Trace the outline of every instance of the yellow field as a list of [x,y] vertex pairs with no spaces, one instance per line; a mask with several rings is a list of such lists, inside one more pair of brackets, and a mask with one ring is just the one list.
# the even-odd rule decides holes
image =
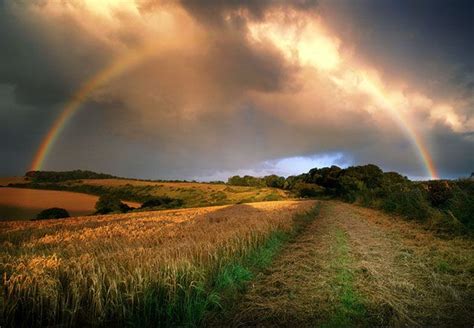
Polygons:
[[21,313],[21,322],[76,324],[102,323],[147,315],[139,312],[147,310],[150,302],[154,302],[152,315],[157,315],[167,309],[181,310],[180,302],[185,302],[187,308],[196,302],[189,298],[196,297],[209,277],[233,258],[242,256],[262,243],[274,231],[289,231],[292,227],[294,214],[310,210],[315,201],[281,201],[190,209],[160,211],[30,222],[24,221],[0,222],[0,270],[3,274],[3,308],[4,320],[9,322]]
[[[11,219],[34,218],[36,214],[45,209],[53,207],[58,207],[66,209],[72,216],[85,215],[93,213],[98,197],[90,195],[78,193],[62,191],[38,190],[33,189],[13,188],[5,187],[7,188],[0,188],[0,219]],[[139,207],[139,203],[127,202],[128,206]]]

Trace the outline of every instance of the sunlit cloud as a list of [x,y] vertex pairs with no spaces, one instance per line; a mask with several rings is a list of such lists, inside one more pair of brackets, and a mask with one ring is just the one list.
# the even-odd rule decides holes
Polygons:
[[250,40],[257,43],[270,42],[282,52],[287,60],[299,66],[309,66],[318,70],[317,74],[323,75],[329,79],[335,88],[347,95],[352,96],[357,99],[358,96],[367,96],[367,101],[362,107],[354,110],[363,109],[371,115],[381,111],[403,121],[412,120],[411,112],[418,111],[427,111],[433,122],[442,123],[455,131],[464,131],[472,127],[465,125],[465,120],[458,115],[452,105],[438,103],[433,99],[417,91],[415,86],[405,86],[404,90],[390,85],[390,81],[383,81],[376,68],[358,63],[353,57],[352,51],[344,52],[339,38],[331,33],[324,25],[322,18],[314,14],[310,15],[295,11],[284,12],[278,11],[268,13],[263,21],[252,22],[248,24]]
[[299,14],[294,11],[286,12],[277,11],[269,13],[265,16],[265,20],[261,22],[252,22],[248,25],[251,41],[260,42],[270,41],[283,53],[288,60],[301,65],[309,65],[321,70],[333,70],[339,67],[341,60],[339,52],[339,46],[340,42],[337,38],[329,36],[318,17]]

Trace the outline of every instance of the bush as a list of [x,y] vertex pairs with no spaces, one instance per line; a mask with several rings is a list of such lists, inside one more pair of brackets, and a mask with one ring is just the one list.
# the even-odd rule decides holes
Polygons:
[[151,198],[146,201],[141,205],[141,209],[150,208],[177,208],[183,206],[184,203],[182,199],[176,199],[165,196],[161,197],[157,197]]
[[411,219],[423,220],[429,217],[430,213],[430,209],[428,201],[424,197],[422,190],[416,187],[410,186],[410,187],[399,185],[393,187],[390,193],[382,200],[382,209],[388,212],[399,214]]
[[293,189],[297,196],[301,198],[311,198],[315,197],[320,196],[325,193],[324,192],[324,188],[320,186],[314,184],[304,183],[297,183]]
[[396,172],[387,172],[383,173],[383,184],[386,185],[390,185],[407,183],[409,182],[408,178],[403,176]]
[[339,176],[343,170],[338,167],[333,165],[334,166],[319,169],[315,168],[310,170],[303,178],[305,182],[310,183],[317,184],[323,187],[328,189],[332,189],[336,188]]
[[263,201],[276,201],[281,200],[281,196],[277,194],[273,193],[266,195],[263,199]]
[[112,195],[104,195],[100,196],[95,206],[96,212],[98,214],[106,214],[115,212],[124,213],[130,210],[131,209],[128,205],[123,203],[116,197]]
[[244,186],[261,187],[265,187],[265,182],[263,178],[253,177],[254,176],[245,175],[243,178],[237,175],[229,178],[227,183],[230,185],[239,186]]
[[431,204],[435,207],[441,207],[446,204],[447,204],[449,200],[453,197],[453,192],[451,187],[447,181],[430,181],[428,184],[428,198]]
[[61,208],[50,208],[42,211],[36,216],[36,220],[51,219],[58,219],[71,217],[70,216],[66,209]]
[[25,173],[25,177],[30,180],[37,183],[44,182],[61,182],[70,180],[93,179],[110,179],[115,178],[114,176],[107,174],[93,172],[91,171],[75,170],[73,171],[65,171],[61,172],[49,171],[30,171]]
[[355,202],[361,195],[366,189],[365,183],[355,177],[347,175],[344,175],[339,178],[337,190],[337,194],[344,200],[350,202]]
[[283,189],[290,190],[294,189],[297,184],[302,182],[304,179],[304,175],[299,175],[301,176],[291,176],[287,177],[284,184]]
[[278,188],[282,189],[284,187],[285,183],[285,179],[286,178],[275,175],[268,175],[270,176],[265,176],[263,179],[265,184],[267,187]]
[[452,190],[453,195],[446,204],[445,208],[453,214],[462,224],[466,226],[469,230],[474,231],[474,181],[457,181]]

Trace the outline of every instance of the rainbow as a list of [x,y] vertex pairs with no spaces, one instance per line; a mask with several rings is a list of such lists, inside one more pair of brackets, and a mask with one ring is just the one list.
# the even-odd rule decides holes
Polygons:
[[[152,45],[147,45],[137,50],[128,52],[115,60],[82,85],[66,104],[60,114],[56,119],[42,141],[37,151],[31,164],[31,171],[41,170],[48,155],[67,124],[72,118],[82,104],[86,101],[93,91],[115,78],[134,67],[148,58],[156,54],[156,47]],[[405,132],[412,145],[417,151],[418,158],[423,164],[427,173],[431,179],[438,179],[438,175],[432,158],[428,149],[425,145],[422,138],[414,127],[410,124],[409,120],[403,117],[394,107],[386,96],[373,84],[369,82],[367,91],[378,99],[391,114]]]
[[78,89],[64,106],[60,114],[53,123],[51,127],[42,141],[32,161],[30,170],[34,171],[41,170],[48,155],[67,124],[69,122],[80,107],[87,99],[93,91],[102,86],[111,80],[117,77],[136,66],[143,61],[148,58],[156,55],[156,46],[148,44],[136,50],[128,52],[115,60],[91,78]]
[[422,138],[417,132],[415,128],[411,125],[406,122],[408,121],[403,121],[402,125],[415,149],[417,149],[417,155],[424,165],[428,174],[431,179],[439,179],[439,177],[433,160],[428,149],[424,143]]
[[379,102],[380,106],[390,113],[392,117],[405,133],[413,146],[417,151],[417,155],[419,159],[423,164],[428,175],[432,179],[438,179],[439,177],[433,160],[427,147],[423,141],[422,137],[418,132],[409,119],[402,114],[392,100],[382,88],[378,86],[376,82],[364,74],[361,74],[363,90]]

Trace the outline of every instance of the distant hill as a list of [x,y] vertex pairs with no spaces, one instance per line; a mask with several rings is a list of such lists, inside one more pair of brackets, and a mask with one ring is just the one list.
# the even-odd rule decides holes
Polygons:
[[60,172],[52,171],[30,171],[25,174],[25,177],[33,182],[41,183],[44,182],[50,182],[52,183],[57,182],[61,182],[70,180],[93,179],[109,179],[118,178],[112,175],[101,173],[97,173],[92,171],[84,170],[74,170],[72,171],[64,171]]
[[111,195],[123,201],[127,201],[141,203],[166,197],[180,201],[181,207],[200,207],[204,206],[281,200],[291,198],[290,191],[270,187],[240,186],[229,185],[222,182],[204,183],[181,181],[159,181],[119,178],[106,174],[77,170],[66,172],[28,172],[25,178],[6,178],[0,181],[0,186],[7,186],[11,188],[19,188],[64,191],[75,192],[98,196]]
[[8,183],[8,187],[79,192],[97,196],[108,195],[123,200],[142,203],[164,197],[168,197],[179,201],[180,207],[195,207],[277,200],[292,198],[334,198],[382,210],[422,221],[440,217],[444,230],[459,230],[460,226],[474,232],[474,171],[468,179],[421,181],[411,181],[397,172],[385,172],[376,165],[369,164],[344,168],[335,166],[312,169],[308,172],[295,176],[283,177],[272,175],[263,177],[243,176],[231,176],[226,183],[202,183],[182,181],[145,180],[120,178],[108,174],[79,170],[62,172],[42,171],[27,172],[24,181]]

